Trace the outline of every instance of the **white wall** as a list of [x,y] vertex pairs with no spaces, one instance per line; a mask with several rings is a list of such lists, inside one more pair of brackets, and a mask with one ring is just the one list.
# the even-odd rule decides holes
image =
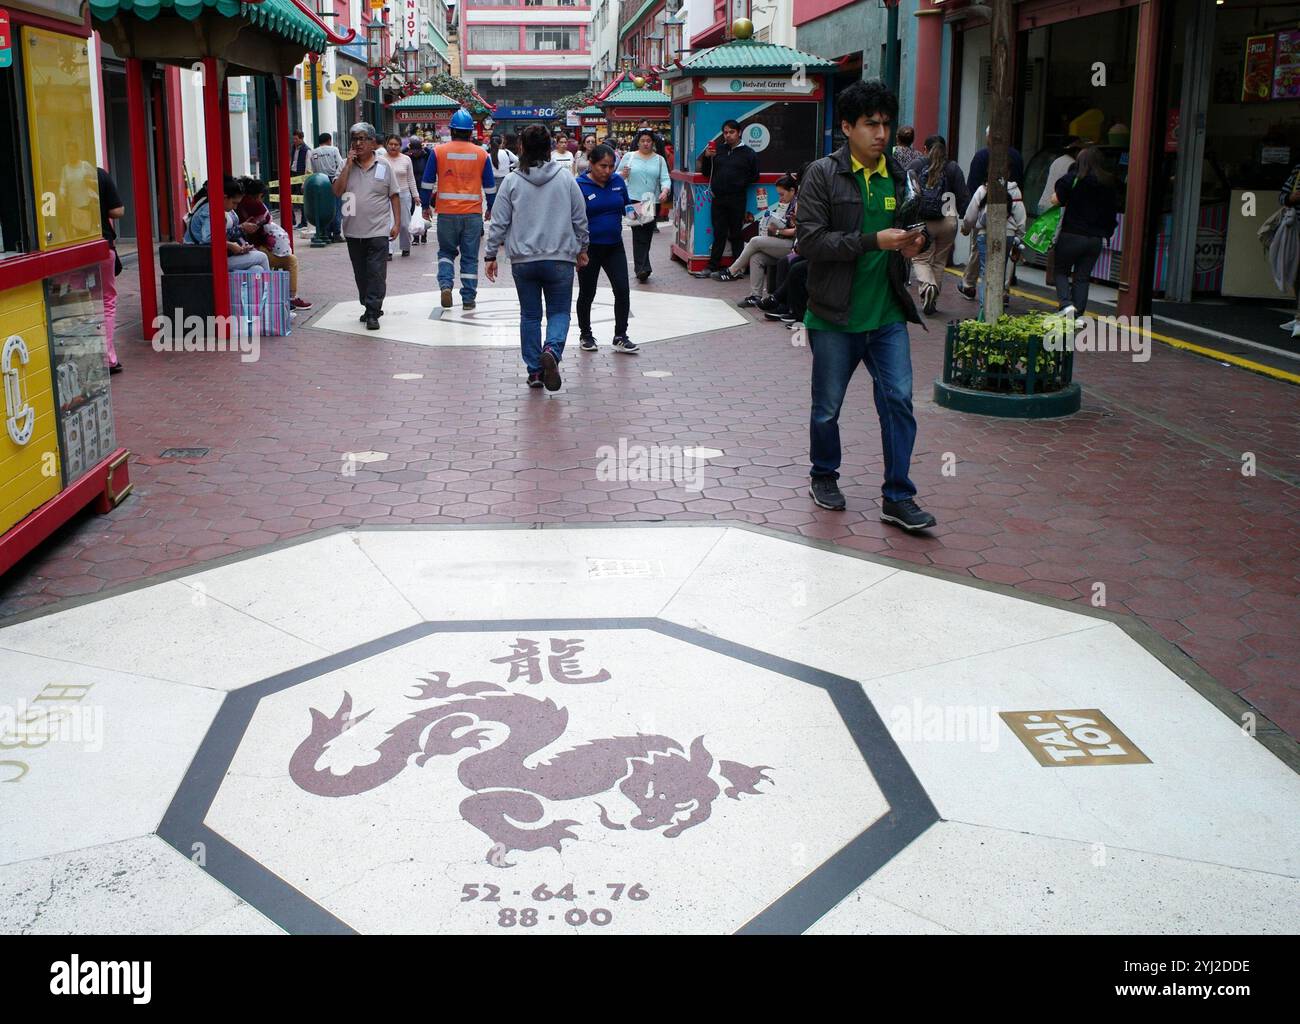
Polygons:
[[[753,0],[752,11],[752,20],[755,26],[755,38],[762,38],[766,41],[774,44],[794,47],[796,42],[796,33],[793,23],[793,0]],[[763,36],[764,29],[768,33]]]
[[[963,42],[963,61],[961,69],[961,103],[956,152],[964,173],[969,167],[971,158],[984,144],[987,99],[979,73],[981,58],[991,56],[991,31],[986,26],[965,31]],[[971,239],[958,234],[953,259],[960,264],[970,256]]]

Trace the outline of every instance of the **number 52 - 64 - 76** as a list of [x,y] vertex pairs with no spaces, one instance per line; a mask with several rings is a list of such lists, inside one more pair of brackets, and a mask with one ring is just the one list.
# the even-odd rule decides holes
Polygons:
[[[487,902],[500,902],[501,887],[488,883],[465,884],[462,889],[461,902],[470,902],[476,900]],[[625,898],[632,901],[642,901],[649,898],[649,892],[638,882],[631,885],[624,883],[606,883],[604,887],[610,900],[615,901]],[[554,899],[575,901],[580,897],[575,893],[572,882],[555,891],[550,890],[544,882],[531,891],[531,898],[536,902],[544,902]],[[588,891],[588,895],[594,895],[594,891]]]

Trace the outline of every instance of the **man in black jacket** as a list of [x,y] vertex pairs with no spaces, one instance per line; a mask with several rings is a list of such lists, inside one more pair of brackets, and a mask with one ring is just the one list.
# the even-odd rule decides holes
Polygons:
[[[310,150],[306,145],[303,131],[297,129],[293,134],[293,140],[291,148],[291,176],[299,177],[307,174],[307,161]],[[308,226],[305,214],[305,204],[300,201],[295,204],[295,226],[300,228]],[[300,197],[304,194],[302,184],[292,184],[291,189],[291,194],[296,197]]]
[[813,357],[810,429],[811,497],[822,509],[843,510],[846,502],[837,484],[841,452],[838,418],[849,383],[858,363],[864,363],[872,377],[875,403],[880,420],[885,474],[880,519],[912,531],[935,526],[935,518],[917,505],[909,468],[917,430],[912,408],[912,375],[907,321],[924,324],[906,287],[906,263],[926,248],[928,236],[908,225],[917,215],[905,170],[885,151],[898,106],[897,97],[880,81],[859,81],[846,88],[835,101],[847,145],[810,165],[800,186],[797,249],[808,261],[808,311],[805,317]]
[[715,150],[713,142],[699,159],[700,173],[710,176],[712,239],[708,270],[694,272],[693,276],[703,278],[720,275],[723,251],[730,240],[733,261],[739,258],[743,247],[742,236],[749,186],[758,181],[757,157],[754,151],[740,142],[741,132],[739,122],[729,119],[722,126],[723,145]]

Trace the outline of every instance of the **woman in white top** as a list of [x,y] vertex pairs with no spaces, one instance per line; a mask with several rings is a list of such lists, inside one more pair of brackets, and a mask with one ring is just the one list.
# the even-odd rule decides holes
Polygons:
[[[575,176],[580,176],[588,171],[590,167],[590,154],[596,144],[596,139],[594,135],[586,135],[582,139],[578,152],[574,156],[574,170]],[[615,159],[617,164],[618,156],[616,155]]]
[[568,147],[568,141],[567,136],[563,131],[556,136],[550,160],[559,164],[576,177],[574,173],[574,158]]
[[[624,154],[620,161],[617,172],[626,180],[629,194],[634,203],[650,202],[653,208],[670,196],[671,180],[666,161],[655,149],[656,137],[650,129],[641,129],[636,136],[636,148]],[[651,276],[653,269],[650,263],[650,252],[654,234],[659,230],[653,213],[649,220],[632,228],[634,269],[639,282],[643,283]]]
[[512,150],[502,145],[501,135],[493,135],[490,140],[489,157],[493,169],[494,185],[484,190],[486,201],[486,222],[491,222],[491,214],[498,188],[503,179],[518,167],[519,159]]
[[410,158],[401,151],[401,138],[394,134],[387,137],[385,143],[385,149],[376,153],[389,165],[397,183],[399,192],[404,193],[409,197],[406,213],[399,226],[400,252],[405,257],[410,255],[411,237],[409,226],[409,215],[419,203],[418,185]]

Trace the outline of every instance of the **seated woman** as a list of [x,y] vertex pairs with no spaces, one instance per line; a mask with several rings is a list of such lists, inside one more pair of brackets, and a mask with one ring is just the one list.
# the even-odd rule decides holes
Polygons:
[[767,293],[766,281],[768,268],[791,252],[796,234],[797,194],[798,178],[792,174],[787,174],[776,183],[779,202],[764,215],[758,234],[747,242],[738,259],[728,268],[719,273],[718,279],[726,281],[736,280],[743,276],[752,261],[755,269],[751,276],[750,295],[736,304],[742,308],[758,306]]
[[[235,208],[243,197],[243,190],[240,181],[229,175],[223,177],[224,227],[227,250],[227,265],[230,270],[270,269],[267,254],[258,251],[246,241]],[[188,244],[210,245],[212,240],[212,215],[208,192],[208,183],[204,183],[188,220],[183,241]]]
[[241,180],[243,196],[236,209],[241,229],[252,245],[267,256],[271,269],[288,270],[290,277],[291,308],[296,309],[311,309],[312,303],[298,296],[298,261],[293,253],[287,233],[275,223],[265,203],[266,184],[255,178],[245,178]]

